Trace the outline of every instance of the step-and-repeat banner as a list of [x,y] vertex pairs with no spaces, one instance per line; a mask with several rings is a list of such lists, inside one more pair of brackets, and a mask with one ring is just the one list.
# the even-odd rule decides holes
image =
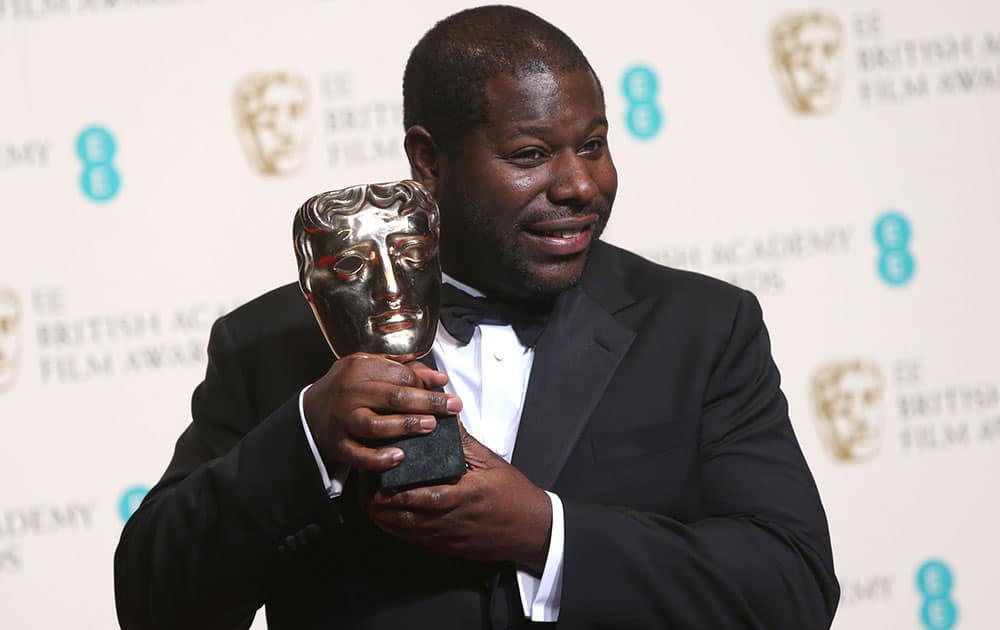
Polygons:
[[[842,596],[836,629],[996,629],[1000,458],[1000,285],[996,245],[1000,232],[1000,7],[995,0],[949,2],[862,0],[586,3],[554,0],[524,4],[567,31],[587,53],[604,84],[621,189],[606,238],[665,264],[712,274],[754,291],[762,301],[798,437],[817,478],[829,515]],[[401,74],[409,49],[436,20],[467,5],[444,0],[417,3],[350,0],[0,0],[0,626],[12,628],[115,628],[111,558],[123,523],[162,471],[189,416],[189,394],[204,373],[207,332],[217,315],[296,276],[290,233],[293,209],[317,191],[408,176],[402,148]]]

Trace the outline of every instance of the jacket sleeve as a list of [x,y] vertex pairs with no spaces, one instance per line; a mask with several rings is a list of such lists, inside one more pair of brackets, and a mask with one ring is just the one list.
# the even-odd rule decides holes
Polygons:
[[126,524],[115,555],[115,595],[120,624],[124,630],[155,628],[247,628],[274,580],[279,579],[282,560],[288,546],[318,531],[318,523],[338,518],[336,504],[328,499],[300,423],[297,394],[271,413],[260,418],[252,404],[237,356],[238,350],[223,318],[216,322],[209,338],[207,375],[193,395],[192,422],[180,437],[167,471]]
[[839,597],[826,520],[816,487],[793,432],[759,305],[752,295],[744,291],[735,314],[729,338],[709,378],[703,401],[700,437],[700,494],[706,518],[684,523],[668,515],[576,502],[563,496],[565,512],[565,555],[560,625],[626,628],[753,628],[810,630],[830,627]]

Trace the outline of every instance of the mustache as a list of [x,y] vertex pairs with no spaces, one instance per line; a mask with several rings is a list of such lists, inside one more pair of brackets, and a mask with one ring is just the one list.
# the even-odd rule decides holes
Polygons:
[[533,212],[529,215],[518,219],[515,224],[515,229],[523,229],[524,226],[546,221],[573,218],[581,215],[596,214],[598,218],[596,222],[600,225],[606,223],[611,211],[610,205],[605,203],[597,203],[583,208],[558,207],[548,210]]

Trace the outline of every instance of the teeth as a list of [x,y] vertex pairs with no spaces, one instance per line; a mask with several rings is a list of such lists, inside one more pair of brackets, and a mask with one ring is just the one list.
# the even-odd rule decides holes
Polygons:
[[576,230],[565,230],[552,233],[556,236],[562,238],[572,238],[580,234],[583,230],[578,229]]

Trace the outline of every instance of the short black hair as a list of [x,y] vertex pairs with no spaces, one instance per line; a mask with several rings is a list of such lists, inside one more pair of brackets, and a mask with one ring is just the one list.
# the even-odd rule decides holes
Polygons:
[[516,77],[539,72],[564,72],[585,69],[596,75],[582,51],[563,31],[529,11],[511,6],[495,5],[463,10],[440,21],[425,34],[411,52],[403,76],[403,121],[405,130],[416,124],[424,126],[442,149],[448,150],[471,129],[489,122],[488,100],[486,94],[486,81],[503,73]]

